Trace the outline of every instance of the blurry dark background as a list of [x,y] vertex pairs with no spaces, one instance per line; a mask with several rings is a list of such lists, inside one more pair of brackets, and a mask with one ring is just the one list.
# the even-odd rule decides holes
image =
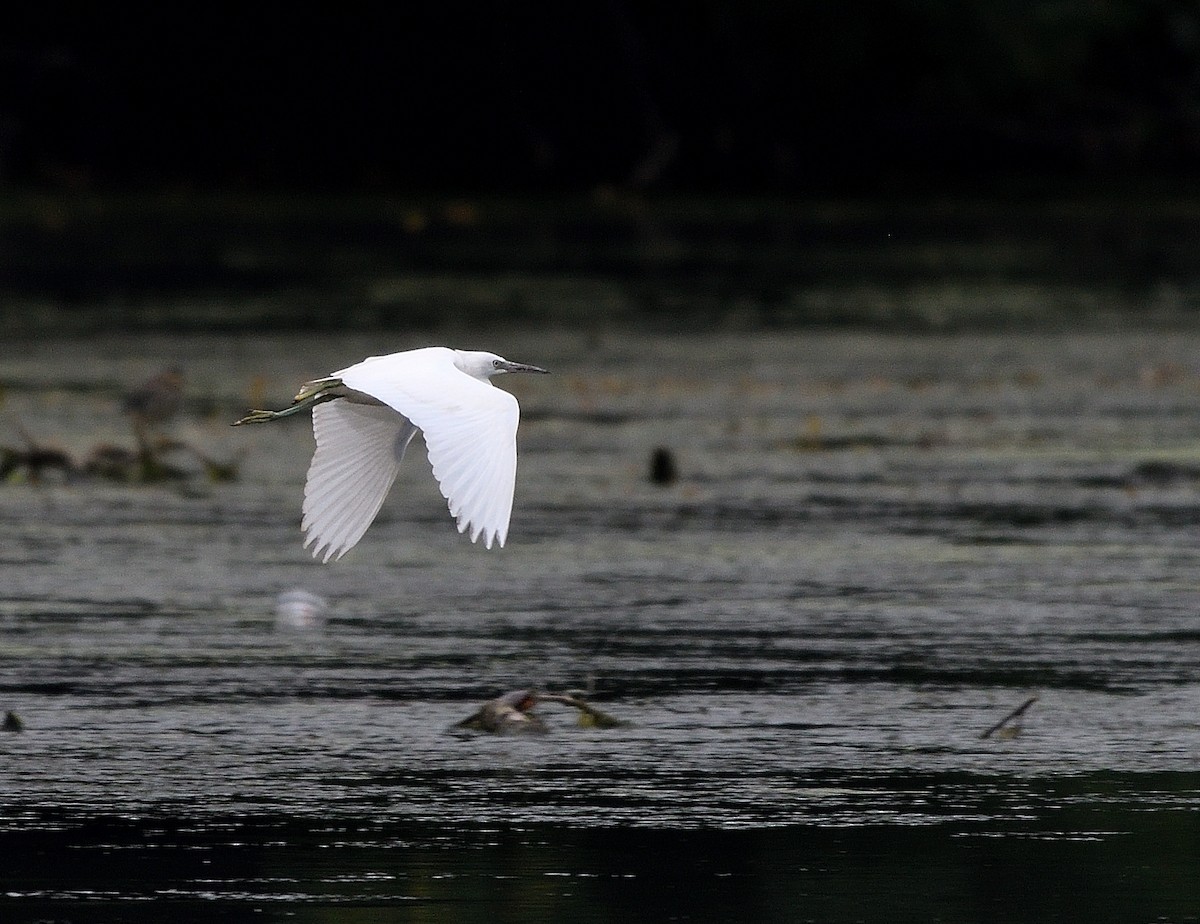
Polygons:
[[616,183],[694,191],[885,192],[948,182],[980,184],[1024,174],[1079,178],[1194,176],[1200,161],[1200,6],[1189,0],[960,0],[882,0],[854,3],[701,0],[697,2],[449,2],[386,4],[19,4],[9,14],[0,41],[0,149],[6,181],[19,184],[119,186],[159,184],[346,189],[543,190]]
[[[0,37],[0,191],[7,191],[0,286],[7,294],[48,294],[58,307],[103,293],[128,306],[129,296],[212,283],[254,289],[321,282],[332,222],[357,279],[368,267],[445,272],[556,271],[645,278],[647,267],[684,277],[717,266],[704,295],[723,316],[738,299],[767,319],[837,321],[840,310],[797,308],[793,283],[820,282],[857,265],[856,278],[874,278],[879,242],[913,245],[878,265],[889,284],[913,272],[1042,280],[1057,257],[1067,278],[1176,287],[1169,308],[1191,310],[1196,221],[1190,198],[1200,169],[1200,6],[1189,0],[1008,0],[828,2],[455,2],[381,4],[21,4],[8,13]],[[979,241],[983,234],[998,265],[941,245]],[[652,288],[651,312],[689,298]],[[356,197],[354,207],[326,205],[315,215],[314,197]],[[776,269],[752,264],[763,248],[779,250]],[[733,264],[701,241],[741,247]],[[372,311],[362,322],[398,323],[395,311]],[[302,255],[281,276],[279,251]],[[285,226],[286,239],[264,244],[262,234]],[[105,253],[129,232],[120,260]]]

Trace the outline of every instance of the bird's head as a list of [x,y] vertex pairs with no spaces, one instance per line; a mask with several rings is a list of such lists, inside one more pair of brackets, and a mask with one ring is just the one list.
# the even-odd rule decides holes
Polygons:
[[508,372],[523,372],[547,374],[548,370],[532,365],[509,361],[493,353],[488,352],[455,350],[455,365],[464,372],[477,378],[485,380],[496,374]]
[[514,708],[522,712],[526,712],[537,704],[538,696],[537,691],[526,689],[511,691],[497,698],[494,702]]

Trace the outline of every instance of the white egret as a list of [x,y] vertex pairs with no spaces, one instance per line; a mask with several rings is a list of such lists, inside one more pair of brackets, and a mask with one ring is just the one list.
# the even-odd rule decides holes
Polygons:
[[329,376],[304,384],[289,407],[279,411],[255,410],[233,425],[270,421],[311,408],[316,449],[307,474],[302,521],[306,548],[312,543],[314,557],[340,557],[357,543],[377,514],[396,477],[407,445],[418,430],[422,431],[433,472],[461,533],[469,529],[472,543],[482,536],[486,547],[505,543],[514,496],[519,405],[513,395],[491,386],[490,377],[503,372],[546,373],[543,368],[509,361],[492,353],[430,347],[370,358]]

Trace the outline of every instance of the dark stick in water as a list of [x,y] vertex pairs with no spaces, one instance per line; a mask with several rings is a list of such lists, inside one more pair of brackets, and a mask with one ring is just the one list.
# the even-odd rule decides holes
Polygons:
[[1029,698],[1016,708],[1006,715],[1000,720],[981,734],[981,739],[986,739],[1002,728],[1010,721],[1020,716],[1033,704],[1039,699],[1035,696]]

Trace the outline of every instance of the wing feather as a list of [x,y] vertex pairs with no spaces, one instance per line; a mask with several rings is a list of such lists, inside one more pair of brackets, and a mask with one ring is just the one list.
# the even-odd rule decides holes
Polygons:
[[357,404],[343,399],[313,406],[313,428],[317,446],[306,479],[302,526],[306,536],[304,546],[314,545],[313,554],[327,562],[332,557],[340,557],[357,543],[377,514],[398,472],[403,448],[415,430],[409,421],[388,407]]
[[438,347],[369,360],[335,374],[348,387],[374,397],[422,429],[433,473],[461,532],[469,530],[473,542],[481,538],[489,549],[495,541],[503,547],[511,517],[516,471],[516,433],[519,420],[519,404],[511,394],[462,372],[453,364],[453,352]]

